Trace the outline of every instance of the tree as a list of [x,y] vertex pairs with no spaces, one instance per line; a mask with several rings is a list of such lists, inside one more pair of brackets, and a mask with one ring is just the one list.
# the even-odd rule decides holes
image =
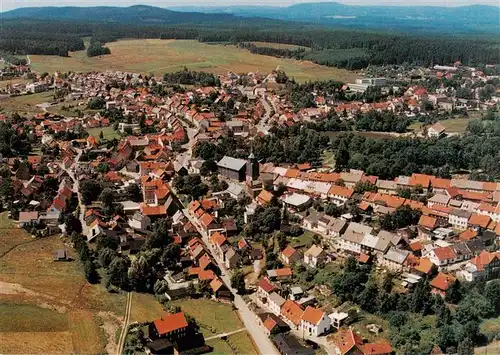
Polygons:
[[354,190],[354,192],[357,193],[362,194],[365,192],[377,192],[377,186],[373,184],[369,181],[360,181],[355,185]]
[[453,284],[447,291],[445,296],[445,300],[450,303],[456,304],[460,303],[459,302],[462,298],[462,289],[461,284],[459,280],[456,280]]
[[484,294],[485,298],[490,302],[493,307],[495,311],[495,315],[498,316],[500,313],[500,280],[496,279],[498,280],[493,280],[487,283],[485,287]]
[[85,276],[89,283],[94,284],[98,283],[99,281],[99,276],[93,261],[91,260],[86,260],[84,263],[84,272]]
[[101,249],[98,254],[98,257],[99,263],[103,268],[107,268],[111,263],[118,255],[116,251],[110,248],[105,248]]
[[126,193],[128,198],[134,202],[141,202],[142,200],[142,192],[140,187],[136,184],[131,184],[126,187]]
[[98,181],[92,180],[85,180],[80,183],[80,191],[82,198],[82,202],[86,205],[88,205],[92,203],[92,201],[96,200],[101,192],[102,188],[101,189],[101,185]]
[[96,171],[100,173],[105,174],[110,171],[110,169],[108,163],[104,163],[106,162],[102,163],[99,163],[99,164],[96,169]]
[[90,99],[87,105],[88,108],[94,110],[100,110],[105,108],[106,102],[103,98],[99,97],[95,98]]
[[441,327],[440,327],[438,331],[438,343],[441,348],[444,349],[454,346],[456,346],[456,342],[455,333],[453,327],[449,325],[445,325]]
[[469,355],[474,353],[474,345],[472,341],[468,336],[458,343],[457,354],[460,355]]
[[151,234],[149,239],[146,244],[147,248],[164,248],[168,246],[172,242],[172,238],[169,234],[170,222],[167,218],[163,218],[156,221],[153,226],[153,230]]
[[113,259],[109,266],[107,270],[107,274],[109,282],[113,285],[123,289],[128,287],[129,283],[128,275],[128,271],[130,264],[130,260],[125,257],[120,256]]
[[333,203],[329,203],[325,209],[325,213],[330,216],[337,217],[341,216],[343,212],[341,208]]
[[245,292],[245,283],[244,276],[241,270],[237,270],[232,274],[231,279],[231,287],[237,290],[238,294],[244,294]]
[[111,216],[115,211],[114,204],[115,194],[113,190],[109,188],[105,188],[101,193],[99,196],[99,201],[103,203],[103,210],[105,215],[107,216]]
[[157,280],[154,285],[153,290],[155,294],[160,295],[165,293],[168,289],[168,283],[164,280]]

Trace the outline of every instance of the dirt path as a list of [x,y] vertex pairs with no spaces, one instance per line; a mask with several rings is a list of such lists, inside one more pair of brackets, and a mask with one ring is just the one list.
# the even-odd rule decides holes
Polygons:
[[23,242],[12,247],[0,254],[0,258],[2,258],[12,251],[21,246],[37,241],[37,239],[33,239],[25,242]]
[[124,320],[119,340],[117,347],[116,352],[117,355],[121,355],[123,353],[123,349],[124,347],[127,334],[128,325],[130,320],[132,303],[132,293],[128,293],[127,296],[127,301],[126,310],[124,318]]

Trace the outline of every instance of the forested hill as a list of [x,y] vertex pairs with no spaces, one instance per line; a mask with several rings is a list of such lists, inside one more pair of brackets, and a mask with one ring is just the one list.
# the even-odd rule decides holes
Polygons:
[[33,7],[21,8],[5,12],[0,14],[0,18],[5,19],[35,19],[48,20],[90,22],[153,25],[197,23],[230,22],[237,20],[237,17],[229,14],[208,14],[197,12],[178,12],[151,6],[139,5],[135,6],[125,7],[100,6],[98,7]]
[[240,6],[206,6],[198,7],[186,6],[170,7],[177,11],[197,11],[207,13],[223,13],[249,17],[262,17],[285,20],[302,21],[337,27],[368,28],[400,31],[458,33],[500,33],[500,7],[480,5],[476,5],[457,7],[417,6],[354,6],[333,2],[319,2],[315,3],[305,3],[284,7]]

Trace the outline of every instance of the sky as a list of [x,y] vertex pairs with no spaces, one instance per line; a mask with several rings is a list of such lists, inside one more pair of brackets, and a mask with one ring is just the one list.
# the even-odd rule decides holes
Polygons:
[[[0,0],[0,12],[7,11],[15,8],[24,7],[53,6],[100,6],[104,5],[111,6],[127,6],[139,4],[158,6],[166,8],[173,6],[207,6],[250,5],[286,6],[298,3],[309,2],[319,2],[322,0],[252,0],[152,0],[109,0],[105,1],[99,0]],[[459,6],[475,4],[495,5],[498,6],[500,0],[413,0],[410,2],[402,0],[339,0],[338,2],[350,5],[418,5],[445,6]]]

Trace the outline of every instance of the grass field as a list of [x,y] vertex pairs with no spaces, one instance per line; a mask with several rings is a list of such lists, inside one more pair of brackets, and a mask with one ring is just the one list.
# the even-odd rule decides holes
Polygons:
[[109,127],[103,127],[91,128],[87,130],[88,133],[98,139],[101,131],[103,132],[103,138],[109,140],[113,139],[114,138],[120,139],[120,134],[116,131],[111,126]]
[[0,111],[26,113],[39,112],[43,112],[43,110],[35,105],[39,104],[49,102],[53,100],[53,93],[50,91],[46,92],[34,94],[11,97],[6,99],[0,100]]
[[157,301],[153,295],[148,294],[144,294],[134,293],[132,296],[132,301],[131,322],[140,322],[140,323],[154,320],[163,316],[165,312],[162,305]]
[[[455,119],[450,119],[439,121],[445,127],[447,132],[452,133],[464,133],[470,120],[469,118],[457,118]],[[415,122],[408,127],[409,130],[418,131],[422,130],[422,124],[419,122]]]
[[256,41],[252,42],[248,42],[258,47],[264,47],[280,49],[287,49],[291,50],[300,49],[310,50],[310,48],[308,47],[298,45],[286,44],[279,43],[261,42]]
[[291,243],[293,247],[302,247],[311,245],[312,243],[313,238],[315,234],[313,232],[305,230],[303,234],[297,237],[292,238]]
[[57,263],[52,260],[52,254],[55,249],[66,248],[74,258],[73,249],[57,236],[41,239],[33,239],[20,229],[14,228],[3,213],[0,219],[1,232],[0,237],[0,353],[78,353],[95,354],[113,351],[109,346],[110,341],[114,343],[114,332],[121,322],[125,307],[125,296],[121,294],[109,294],[101,285],[91,285],[86,282],[79,261]]
[[229,336],[227,340],[217,339],[208,340],[206,344],[214,348],[212,354],[236,354],[243,354],[248,355],[257,353],[251,341],[247,332],[241,332]]
[[185,312],[195,318],[198,324],[203,331],[205,337],[209,337],[213,335],[234,331],[244,327],[237,315],[230,304],[216,302],[208,299],[201,298],[199,299],[187,299],[177,300],[170,303],[174,306],[178,306]]
[[143,40],[123,40],[106,44],[112,50],[110,55],[90,58],[86,57],[85,51],[71,53],[71,57],[43,56],[35,55],[31,56],[32,69],[39,72],[72,71],[78,72],[116,70],[136,72],[161,74],[180,70],[185,67],[195,70],[211,72],[217,74],[224,74],[230,71],[238,73],[256,71],[267,73],[279,67],[298,81],[335,79],[341,81],[348,82],[356,79],[356,74],[343,69],[332,68],[315,64],[311,62],[277,58],[250,53],[245,50],[232,45],[212,44],[206,44],[193,40],[171,40],[145,39]]

